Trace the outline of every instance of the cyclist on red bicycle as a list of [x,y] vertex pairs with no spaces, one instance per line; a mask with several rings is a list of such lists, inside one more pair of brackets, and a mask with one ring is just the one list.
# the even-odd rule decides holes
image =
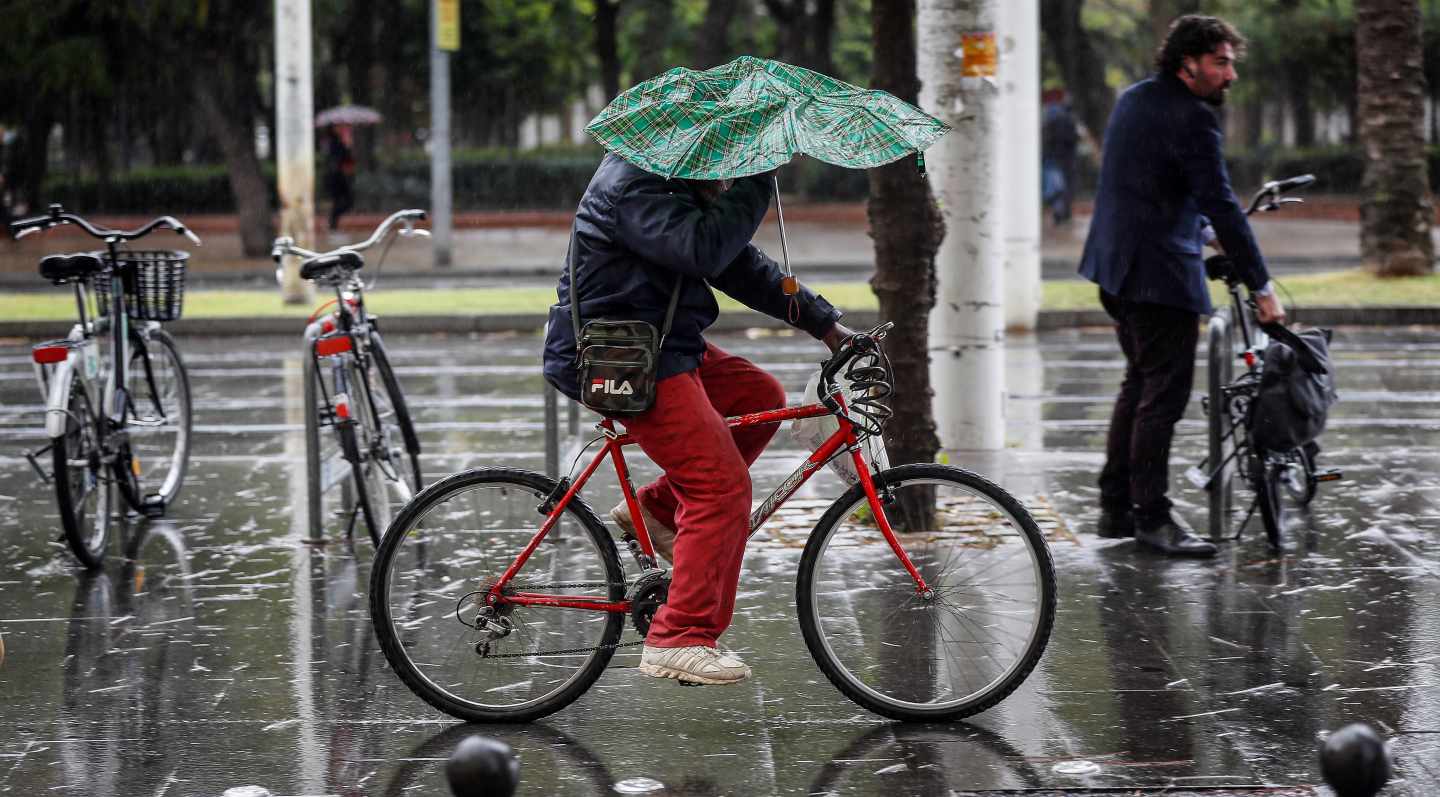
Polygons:
[[[851,331],[837,322],[841,313],[822,297],[802,287],[794,307],[781,290],[782,269],[750,242],[768,210],[772,184],[769,173],[728,181],[665,180],[611,154],[605,156],[580,201],[573,228],[572,253],[581,323],[598,318],[636,319],[661,327],[677,279],[682,280],[672,328],[661,344],[654,404],[646,413],[622,419],[628,432],[664,474],[637,494],[656,551],[673,563],[668,599],[649,627],[640,667],[648,675],[704,684],[732,684],[749,676],[751,669],[736,657],[716,650],[717,640],[731,622],[751,507],[749,468],[778,428],[768,425],[731,433],[725,417],[782,408],[786,396],[778,381],[760,368],[705,341],[703,333],[719,316],[713,287],[749,306],[807,332],[834,350]],[[546,380],[574,400],[580,397],[570,305],[569,269],[559,277],[558,303],[551,307],[543,361]],[[635,528],[623,501],[610,515],[624,531]]]

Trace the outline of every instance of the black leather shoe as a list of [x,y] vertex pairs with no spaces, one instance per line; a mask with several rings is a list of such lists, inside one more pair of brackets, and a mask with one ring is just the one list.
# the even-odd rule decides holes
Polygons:
[[1102,508],[1101,513],[1096,525],[1096,532],[1099,537],[1108,539],[1133,537],[1135,533],[1135,526],[1133,514],[1130,510],[1111,510]]
[[1136,528],[1135,535],[1137,543],[1145,545],[1169,556],[1214,557],[1218,549],[1213,543],[1197,536],[1184,521],[1172,515],[1160,525],[1151,529]]

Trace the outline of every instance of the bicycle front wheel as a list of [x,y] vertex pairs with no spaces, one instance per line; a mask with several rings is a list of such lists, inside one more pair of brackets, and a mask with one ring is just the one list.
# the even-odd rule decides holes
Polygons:
[[114,506],[114,484],[102,463],[96,414],[78,377],[72,384],[66,410],[67,418],[65,434],[53,440],[52,453],[57,503],[66,542],[81,563],[88,568],[97,569],[103,564]]
[[420,445],[406,400],[392,368],[383,341],[378,332],[371,331],[370,349],[383,390],[376,391],[378,416],[382,426],[386,428],[387,450],[390,454],[394,468],[408,487],[412,496],[420,491],[424,485],[420,461]]
[[150,330],[148,339],[136,341],[128,367],[127,380],[132,409],[126,416],[133,462],[132,469],[138,480],[138,497],[158,495],[163,505],[168,505],[180,491],[187,468],[192,424],[192,400],[188,376],[173,338],[161,328]]
[[807,646],[822,671],[845,696],[879,715],[907,721],[940,721],[970,716],[996,705],[1020,685],[1037,664],[1047,644],[1057,605],[1053,562],[1042,535],[1027,510],[1004,490],[976,474],[943,465],[907,465],[883,471],[874,477],[891,523],[898,541],[929,587],[930,597],[922,596],[877,526],[862,488],[857,484],[831,506],[810,536],[798,570],[797,599],[801,627]]
[[[555,485],[548,478],[527,471],[485,468],[455,474],[427,488],[402,510],[386,533],[372,565],[370,588],[371,619],[382,649],[393,670],[410,689],[435,708],[461,719],[476,722],[524,722],[548,715],[573,702],[598,679],[611,658],[623,628],[623,614],[588,609],[502,604],[494,612],[483,609],[482,599],[537,534],[546,517],[538,509]],[[507,594],[519,591],[606,602],[624,600],[625,585],[614,542],[591,509],[576,498],[505,589]]]
[[[390,494],[390,484],[401,480],[391,460],[386,436],[374,398],[376,394],[370,371],[353,358],[348,358],[343,366],[344,388],[340,391],[348,394],[350,418],[336,424],[342,448],[352,467],[352,490],[356,507],[366,525],[371,540],[377,547],[392,517]],[[407,501],[411,496],[406,489],[401,497]]]

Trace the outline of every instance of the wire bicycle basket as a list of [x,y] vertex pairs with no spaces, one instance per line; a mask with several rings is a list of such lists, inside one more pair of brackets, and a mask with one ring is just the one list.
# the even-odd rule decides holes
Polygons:
[[[185,278],[189,256],[189,252],[174,250],[137,250],[120,252],[112,265],[121,275],[129,319],[145,321],[174,321],[182,315]],[[92,288],[96,296],[98,315],[104,316],[109,314],[111,285],[110,274],[97,274],[92,281]],[[107,252],[97,252],[105,261],[110,262]]]

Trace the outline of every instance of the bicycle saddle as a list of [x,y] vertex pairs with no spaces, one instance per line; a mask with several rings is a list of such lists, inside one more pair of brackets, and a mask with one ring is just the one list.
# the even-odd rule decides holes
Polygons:
[[74,279],[78,279],[104,270],[104,264],[99,256],[89,253],[66,255],[49,255],[42,258],[39,264],[39,273],[46,279],[58,284]]
[[324,255],[302,261],[300,275],[302,279],[311,280],[323,276],[332,271],[338,269],[353,271],[361,269],[364,263],[363,259],[358,253],[346,251],[340,253]]

